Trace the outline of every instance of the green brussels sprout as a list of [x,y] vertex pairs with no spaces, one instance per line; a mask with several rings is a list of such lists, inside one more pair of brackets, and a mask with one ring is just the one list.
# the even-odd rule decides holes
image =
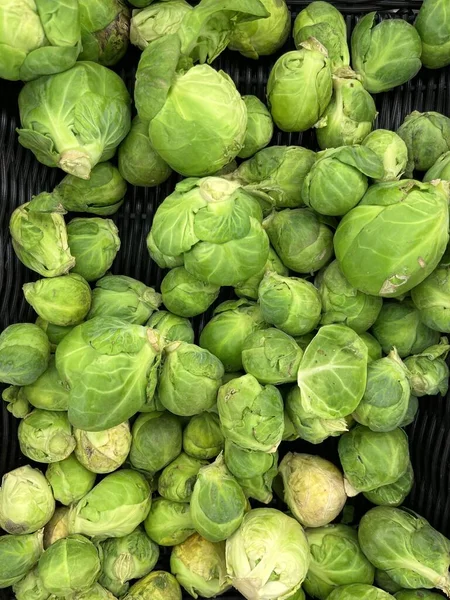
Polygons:
[[248,374],[228,382],[220,388],[217,398],[217,404],[222,430],[225,438],[234,442],[243,448],[265,452],[275,452],[281,442],[284,429],[284,415],[282,398],[280,393],[276,387],[271,385],[262,386],[253,375]]
[[70,221],[67,227],[68,239],[70,250],[76,261],[75,267],[73,268],[72,273],[76,273],[82,276],[87,281],[91,282],[103,277],[110,268],[115,258],[120,247],[120,241],[117,227],[111,219],[94,218],[76,218]]
[[261,508],[252,510],[246,514],[240,527],[226,542],[226,558],[228,574],[234,587],[246,597],[276,599],[287,598],[298,598],[294,595],[304,580],[310,564],[310,554],[305,534],[300,524],[294,519],[275,509],[269,508]]
[[6,535],[0,536],[0,589],[6,588],[20,581],[37,563],[43,551],[43,532],[40,530],[34,533],[22,535]]
[[152,288],[137,280],[124,275],[106,275],[96,282],[96,286],[92,293],[92,305],[88,315],[88,320],[97,317],[116,317],[124,321],[135,324],[143,325],[160,305],[162,300],[161,295]]
[[224,369],[221,361],[208,351],[193,344],[188,344],[184,342],[173,342],[164,348],[165,356],[159,378],[158,389],[159,400],[167,410],[177,415],[184,416],[192,416],[212,408],[216,401],[217,392],[221,384],[221,380],[224,373]]
[[258,288],[265,274],[270,271],[277,273],[280,275],[287,276],[289,275],[289,271],[282,262],[271,246],[269,249],[269,257],[263,269],[257,274],[243,282],[240,282],[234,289],[235,294],[239,297],[242,297],[253,300],[258,300]]
[[55,509],[55,503],[50,486],[42,472],[27,465],[13,470],[3,476],[0,489],[0,527],[7,532],[13,534],[26,534],[33,533],[44,526],[51,518]]
[[329,595],[327,600],[392,600],[393,596],[390,594],[373,586],[359,583],[355,583],[353,584],[341,586],[336,589]]
[[0,35],[0,43],[2,50],[0,61],[0,77],[9,80],[21,80],[28,81],[43,75],[47,75],[64,71],[74,65],[81,50],[81,37],[78,1],[74,0],[53,6],[42,3],[38,0],[31,0],[23,3],[19,6],[13,1],[7,0],[2,3],[0,15],[2,23]]
[[294,23],[293,34],[295,45],[299,49],[302,43],[312,37],[316,39],[324,46],[327,51],[333,70],[342,67],[348,67],[350,63],[350,57],[347,42],[347,30],[345,21],[341,13],[333,6],[330,3],[321,1],[314,1],[299,13]]
[[132,441],[130,453],[130,460],[133,467],[148,473],[152,475],[159,471],[169,464],[180,454],[182,447],[182,430],[179,418],[169,412],[150,412],[139,415],[133,425],[132,432]]
[[[89,179],[92,168],[98,163],[108,160],[114,155],[116,148],[129,131],[131,118],[130,98],[125,84],[119,75],[107,68],[92,62],[78,62],[70,69],[62,73],[39,78],[24,85],[18,97],[21,125],[18,131],[20,144],[33,152],[38,160],[47,166],[60,167],[63,171],[84,179]],[[61,90],[71,89],[71,95],[62,94]]]
[[178,582],[190,595],[197,599],[199,595],[203,598],[214,598],[231,588],[227,572],[225,557],[225,542],[212,543],[196,533],[183,542],[173,548],[170,559],[170,567]]
[[115,596],[106,589],[99,584],[97,582],[94,586],[85,591],[74,594],[71,598],[71,600],[117,600]]
[[450,333],[450,320],[448,316],[450,285],[450,267],[446,266],[439,266],[421,283],[410,293],[415,306],[419,311],[421,322],[426,326],[434,330],[444,332]]
[[64,338],[76,325],[65,326],[61,326],[53,324],[46,320],[38,316],[35,322],[46,334],[50,343],[51,352],[55,352],[58,345]]
[[98,551],[92,542],[82,535],[70,535],[69,537],[59,540],[47,548],[40,558],[38,565],[38,574],[42,581],[44,588],[57,596],[66,596],[87,590],[97,581],[101,570],[101,565]]
[[196,479],[200,468],[208,464],[207,461],[194,458],[182,452],[177,458],[164,468],[158,480],[158,493],[163,497],[169,500],[180,502],[189,502],[191,498]]
[[153,41],[165,35],[177,33],[186,14],[193,9],[192,6],[183,0],[172,0],[164,2],[157,2],[141,10],[135,10],[132,15],[130,33],[130,40],[132,44],[143,50]]
[[397,131],[397,133],[404,141],[408,150],[408,162],[406,172],[407,177],[411,177],[414,170],[422,171],[426,171],[432,167],[441,155],[450,150],[450,119],[442,114],[435,112],[429,112],[421,113],[418,111],[414,111],[406,117],[403,123]]
[[282,131],[291,132],[302,132],[312,127],[321,117],[325,111],[332,97],[332,84],[331,63],[327,56],[325,48],[316,40],[312,39],[302,43],[300,49],[283,54],[276,62],[270,73],[267,85],[267,95],[268,103],[274,122]]
[[[344,275],[354,287],[368,294],[389,297],[399,297],[420,283],[435,269],[444,253],[448,240],[448,184],[440,182],[422,184],[411,180],[394,181],[372,185],[358,206],[351,210],[338,225],[334,239],[334,248]],[[411,227],[414,231],[414,245],[411,244]]]
[[398,600],[443,600],[441,595],[428,590],[423,589],[421,590],[403,590],[398,592],[393,596]]
[[75,325],[81,322],[87,315],[91,306],[91,290],[86,280],[78,274],[70,274],[49,278],[41,279],[35,282],[27,283],[23,286],[24,295],[27,301],[34,309],[41,318],[57,325],[64,326]]
[[419,409],[419,405],[418,398],[412,395],[410,397],[407,411],[403,421],[400,426],[403,428],[406,427],[414,422],[416,416]]
[[29,268],[45,277],[53,277],[65,274],[75,265],[75,258],[71,256],[64,217],[65,211],[58,197],[54,194],[49,194],[44,192],[35,197],[29,202],[22,205],[15,209],[10,218],[9,229],[12,239],[13,248],[20,261]]
[[298,384],[301,392],[303,406],[306,411],[324,419],[339,419],[353,413],[361,400],[365,391],[367,376],[367,348],[358,335],[351,329],[343,325],[328,325],[322,327],[304,352],[298,374]]
[[66,413],[39,409],[35,409],[20,422],[18,430],[18,435],[21,452],[30,459],[38,462],[47,463],[58,462],[65,459],[71,454],[75,447],[75,440],[72,434],[72,429]]
[[318,456],[288,452],[280,463],[279,471],[281,475],[284,487],[284,499],[294,517],[305,527],[320,527],[328,524],[336,518],[344,507],[347,497],[344,487],[344,479],[342,473],[330,462]]
[[24,386],[21,390],[21,395],[35,408],[54,411],[68,411],[69,392],[66,386],[64,386],[56,368],[55,359],[54,355],[51,354],[48,368],[34,383]]
[[119,468],[125,461],[130,451],[132,439],[130,431],[129,423],[126,421],[119,425],[103,431],[92,432],[74,428],[74,436],[76,441],[75,454],[78,460],[85,468],[94,473],[109,473]]
[[368,363],[369,363],[382,358],[382,349],[380,344],[374,336],[367,332],[362,332],[364,333],[359,334],[361,339],[367,347],[368,351]]
[[156,385],[156,378],[161,356],[161,340],[158,332],[111,317],[97,317],[78,326],[59,344],[56,353],[56,365],[63,382],[67,383],[70,389],[69,408],[69,420],[75,427],[88,431],[102,431],[116,426],[133,416],[144,404],[147,398],[151,398]]
[[303,206],[303,201],[301,192],[304,179],[316,159],[316,154],[308,149],[296,146],[271,146],[260,151],[248,160],[242,163],[228,178],[238,182],[247,190],[277,208],[285,208]]
[[271,456],[273,461],[273,467],[263,474],[250,478],[249,477],[241,479],[236,478],[244,493],[249,498],[253,498],[259,502],[265,504],[271,504],[273,497],[272,486],[278,470],[278,453],[273,453],[268,456]]
[[420,37],[415,28],[402,18],[386,19],[377,24],[375,22],[376,12],[371,12],[359,20],[353,31],[351,43],[352,49],[352,65],[360,77],[365,88],[372,93],[380,93],[407,82],[417,74],[421,67],[421,61],[422,45]]
[[315,413],[307,410],[304,405],[303,397],[297,384],[291,388],[288,393],[285,401],[285,405],[292,424],[297,436],[313,444],[321,444],[326,438],[339,436],[348,430],[348,425],[346,418],[326,419],[316,416]]
[[368,176],[377,179],[383,176],[383,167],[380,159],[371,149],[364,146],[343,146],[339,148],[333,148],[320,154],[318,159],[312,167],[303,184],[302,194],[305,204],[321,215],[342,216],[346,214],[360,202],[368,188]]
[[124,469],[108,475],[103,479],[70,510],[69,519],[69,528],[72,533],[79,533],[93,537],[97,536],[104,539],[110,537],[122,537],[131,533],[147,516],[151,506],[151,494],[149,486],[144,476],[133,470]]
[[183,266],[184,262],[183,255],[177,256],[164,255],[156,245],[154,241],[153,235],[153,231],[151,230],[148,235],[146,240],[147,246],[148,251],[151,258],[159,267],[163,269],[172,268]]
[[23,392],[23,388],[16,386],[11,386],[2,390],[2,398],[6,404],[6,409],[16,418],[23,418],[31,412],[32,408]]
[[186,503],[175,502],[162,498],[156,498],[144,523],[145,529],[149,537],[161,546],[173,546],[184,541],[195,532],[195,528],[191,516],[190,504]]
[[187,319],[171,313],[167,311],[162,310],[154,312],[148,321],[147,326],[160,332],[164,339],[168,341],[183,341],[189,343],[194,343],[194,331],[191,322]]
[[[273,135],[273,122],[269,111],[265,105],[256,96],[250,95],[242,96],[247,109],[247,126],[243,146],[238,155],[239,158],[248,158],[252,156],[261,149],[268,145]],[[279,3],[285,4],[284,0],[271,0]],[[257,23],[263,20],[258,20],[251,23]],[[237,26],[236,30],[243,24]]]
[[79,60],[94,61],[106,66],[111,66],[117,63],[125,54],[128,46],[130,21],[130,10],[122,0],[95,1],[89,0],[79,0],[82,49]]
[[410,391],[409,373],[406,366],[401,360],[394,347],[387,357],[371,362],[368,367],[366,388],[362,400],[353,413],[354,419],[359,423],[368,427],[373,431],[380,432],[392,431],[401,425],[405,417],[409,405]]
[[50,344],[46,334],[36,325],[28,323],[20,323],[8,326],[0,335],[0,381],[4,383],[21,386],[32,384],[44,373],[48,366],[50,354]]
[[181,589],[176,579],[170,573],[162,571],[153,571],[145,577],[136,582],[130,589],[128,593],[123,598],[123,600],[144,600],[148,598],[152,600],[182,600],[182,596]]
[[[316,135],[319,146],[322,150],[344,146],[351,146],[355,144],[361,144],[366,137],[372,130],[374,121],[377,115],[376,105],[372,97],[363,86],[351,69],[340,69],[333,78],[333,87],[334,93],[330,103],[316,126]],[[348,181],[343,175],[343,180]]]
[[62,205],[67,210],[73,212],[84,212],[102,216],[108,216],[116,213],[122,204],[127,186],[118,169],[108,161],[97,165],[91,170],[90,179],[85,180],[73,175],[66,175],[54,190]]
[[401,586],[394,582],[388,573],[379,569],[375,569],[375,582],[376,586],[391,594],[393,594],[398,591],[401,590]]
[[[247,505],[247,501],[244,493],[237,481],[226,467],[223,456],[219,455],[215,462],[200,469],[193,491],[191,499],[191,517],[196,531],[203,537],[212,542],[217,542],[225,540],[238,528],[242,521]],[[211,498],[215,499],[212,503]]]
[[220,290],[219,286],[204,282],[188,272],[185,268],[180,266],[170,270],[161,282],[161,286],[162,300],[167,309],[174,314],[185,317],[192,317],[200,314],[206,311],[212,303],[216,300]]
[[417,16],[415,23],[415,27],[421,37],[422,43],[422,52],[421,59],[424,66],[430,69],[436,69],[447,66],[450,62],[450,18],[445,0],[424,0]]
[[388,571],[390,577],[402,587],[431,589],[435,587],[442,590],[448,595],[450,578],[448,573],[449,565],[449,540],[432,528],[428,522],[418,515],[402,509],[382,506],[371,509],[361,519],[358,535],[360,546],[366,556],[376,568]]
[[262,384],[270,384],[277,385],[296,381],[298,370],[303,352],[292,337],[280,330],[272,328],[256,331],[246,337],[242,350],[242,360],[245,372],[254,376]]
[[341,463],[345,476],[346,491],[349,496],[355,495],[361,492],[368,492],[397,481],[408,469],[409,457],[408,438],[404,431],[398,428],[388,432],[375,432],[364,426],[358,425],[339,438],[338,450]]
[[432,166],[428,170],[425,174],[423,178],[423,182],[430,182],[437,179],[442,179],[446,181],[450,181],[450,151],[441,155]]
[[410,492],[414,482],[414,472],[411,464],[410,464],[405,472],[398,480],[393,483],[385,485],[370,491],[364,493],[365,498],[374,504],[379,505],[398,507],[402,504]]
[[340,586],[348,585],[353,583],[372,584],[374,580],[374,568],[363,554],[359,545],[357,531],[347,525],[337,524],[323,527],[305,530],[311,554],[311,560],[308,572],[303,585],[309,595],[320,600],[326,600],[333,590]]
[[208,460],[214,458],[223,450],[224,444],[224,437],[221,430],[219,418],[215,413],[209,412],[204,412],[192,417],[183,432],[183,449],[185,453],[194,458]]
[[374,296],[370,296],[359,291],[350,284],[343,275],[339,262],[335,260],[316,275],[315,284],[319,291],[322,304],[322,310],[321,325],[327,325],[340,322],[351,328],[359,334],[363,333],[373,325],[377,318],[382,307],[382,299]]
[[46,471],[46,477],[51,486],[53,493],[55,499],[67,506],[77,502],[91,490],[95,483],[95,474],[86,469],[77,459],[72,453],[71,455],[62,461],[50,464]]
[[[129,183],[135,186],[153,187],[161,184],[167,180],[172,172],[171,168],[166,163],[155,151],[152,146],[148,137],[148,123],[140,120],[137,115],[132,122],[130,131],[120,145],[118,151],[118,166],[121,176]],[[164,7],[178,3],[178,0],[157,5]],[[181,1],[180,4],[188,4]],[[133,26],[133,20],[137,17],[133,17],[132,24]]]
[[406,358],[404,363],[409,373],[409,381],[411,388],[411,392],[417,397],[440,394],[444,397],[448,391],[449,383],[449,368],[446,362],[447,355],[450,349],[447,338],[442,338],[440,344],[428,348],[420,354]]
[[43,540],[45,549],[47,548],[58,540],[68,537],[69,533],[69,508],[64,506],[56,508],[56,509],[52,517],[45,527]]
[[37,567],[35,567],[25,575],[25,577],[13,585],[13,590],[16,600],[47,600],[50,598],[50,594],[44,587],[41,579],[38,574]]
[[383,164],[384,172],[383,176],[375,181],[382,182],[398,180],[406,170],[408,161],[408,149],[402,138],[395,132],[383,129],[379,129],[372,132],[362,141],[362,145],[371,149],[379,157]]
[[242,353],[244,342],[249,335],[267,326],[264,322],[259,306],[253,302],[243,299],[223,302],[214,310],[214,316],[205,326],[200,335],[199,344],[217,357],[222,363],[226,372],[238,371],[243,368]]
[[422,323],[419,312],[410,300],[404,300],[401,302],[384,302],[379,315],[371,331],[382,347],[384,353],[387,354],[395,347],[400,357],[403,358],[413,354],[420,354],[428,347],[439,343],[439,333],[431,329]]

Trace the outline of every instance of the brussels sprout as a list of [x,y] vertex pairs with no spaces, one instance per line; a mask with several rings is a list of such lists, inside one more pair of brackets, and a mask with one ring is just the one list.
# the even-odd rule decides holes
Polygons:
[[141,10],[133,11],[133,15],[131,20],[130,37],[131,43],[143,50],[152,42],[164,35],[176,34],[179,29],[186,13],[192,10],[192,6],[183,0],[171,0],[166,2],[157,2]]
[[111,317],[97,317],[78,326],[59,344],[56,353],[56,365],[61,378],[70,386],[69,418],[74,427],[88,431],[102,431],[119,425],[135,414],[153,394],[156,384],[156,377],[159,366],[161,353],[161,340],[158,332]]
[[130,13],[129,9],[122,0],[95,1],[89,0],[80,0],[79,5],[80,9],[81,39],[83,48],[79,58],[81,60],[94,61],[106,66],[111,66],[117,63],[125,54],[128,46]]
[[278,453],[269,454],[273,461],[273,466],[268,471],[261,475],[250,478],[249,477],[240,479],[236,478],[245,495],[249,498],[253,498],[259,502],[265,504],[271,504],[273,497],[272,486],[278,470]]
[[317,456],[288,452],[280,463],[279,471],[283,480],[285,501],[295,518],[303,525],[307,527],[320,527],[333,521],[340,513],[347,499],[344,487],[344,479],[342,473],[330,462]]
[[21,421],[18,430],[18,435],[21,452],[30,459],[37,462],[48,463],[57,462],[65,459],[71,454],[75,447],[75,440],[72,434],[72,429],[66,413],[39,409],[35,409]]
[[298,383],[302,396],[303,407],[306,411],[324,419],[337,419],[347,416],[355,410],[363,396],[366,387],[367,371],[367,348],[358,335],[351,329],[343,325],[328,325],[322,327],[304,352],[298,374]]
[[407,82],[417,74],[421,67],[422,44],[419,35],[413,26],[401,18],[386,19],[375,25],[376,12],[371,12],[359,20],[352,34],[352,65],[360,76],[364,86],[370,93],[380,93]]
[[47,548],[40,558],[38,566],[38,574],[42,581],[44,587],[52,594],[59,596],[66,596],[87,590],[97,581],[101,570],[101,565],[98,551],[92,542],[82,535],[70,535],[69,537],[59,540]]
[[23,392],[23,388],[16,386],[11,386],[2,390],[2,398],[6,403],[6,409],[16,418],[23,418],[31,412],[32,408]]
[[432,528],[426,520],[416,514],[398,508],[386,507],[375,507],[366,513],[361,520],[358,535],[359,541],[364,554],[377,569],[387,570],[391,578],[402,587],[431,589],[435,587],[442,590],[448,595],[450,582],[448,571],[449,565],[449,540]]
[[195,598],[199,595],[203,598],[214,598],[231,588],[227,574],[225,558],[225,542],[212,543],[196,533],[180,544],[173,548],[170,559],[170,567],[178,582],[189,594]]
[[353,583],[372,584],[374,580],[374,569],[362,552],[359,546],[357,532],[349,526],[339,524],[305,530],[311,554],[311,561],[307,575],[303,585],[309,595],[320,600],[326,600],[331,592],[339,586],[348,585]]
[[152,504],[150,511],[144,523],[145,529],[148,536],[158,544],[162,546],[173,546],[184,541],[195,532],[195,528],[191,516],[190,504],[186,503],[175,502],[162,498],[157,498]]
[[450,152],[446,152],[440,156],[433,165],[425,174],[423,178],[423,182],[430,182],[434,180],[441,179],[446,181],[450,181]]
[[119,468],[125,461],[130,451],[132,439],[130,431],[129,423],[126,421],[112,428],[103,431],[93,432],[74,429],[74,436],[76,441],[75,452],[76,457],[85,468],[94,473],[109,473]]
[[442,338],[440,344],[432,346],[421,353],[407,358],[404,363],[409,373],[409,381],[411,388],[411,392],[417,397],[440,394],[445,396],[448,390],[449,384],[449,368],[446,362],[446,358],[450,349],[447,338]]
[[269,328],[264,330],[257,331],[249,335],[245,340],[242,350],[242,360],[245,371],[253,376],[262,384],[272,384],[276,385],[296,381],[299,366],[303,352],[292,337],[282,331],[274,328]]
[[183,341],[189,343],[194,343],[194,331],[192,325],[188,319],[179,316],[163,310],[153,313],[147,323],[148,327],[155,329],[160,332],[164,339],[168,341]]
[[411,292],[411,294],[414,305],[419,311],[421,322],[426,326],[434,330],[444,332],[450,333],[450,320],[448,316],[450,285],[450,267],[446,266],[440,266]]
[[340,586],[329,595],[327,600],[392,600],[393,596],[388,593],[377,588],[369,585],[356,583],[348,585]]
[[225,438],[234,442],[243,448],[265,452],[275,452],[281,441],[284,429],[284,417],[282,397],[277,388],[271,385],[261,386],[255,377],[251,375],[245,375],[230,381],[221,387],[218,394],[217,401],[222,430]]
[[[359,205],[348,213],[339,224],[334,239],[334,248],[344,275],[353,286],[367,294],[391,297],[399,297],[420,283],[435,269],[444,253],[448,240],[448,185],[442,182],[420,184],[412,180],[382,183],[371,186]],[[411,228],[414,228],[414,245],[411,244]]]
[[222,363],[226,372],[231,372],[241,370],[243,366],[242,361],[242,352],[244,343],[247,337],[254,332],[266,326],[262,317],[260,308],[253,302],[242,299],[223,302],[215,309],[213,318],[206,324],[201,333],[199,343],[201,347],[205,348],[219,359]]
[[97,583],[86,591],[77,593],[73,596],[71,600],[116,600],[116,596],[112,594],[106,589]]
[[408,438],[404,431],[398,428],[388,432],[375,432],[366,427],[359,425],[340,437],[338,448],[339,456],[345,476],[346,491],[348,495],[355,495],[360,492],[367,492],[395,482],[407,471],[409,463],[409,457]]
[[368,492],[364,492],[365,498],[374,504],[378,505],[391,506],[395,507],[400,506],[411,491],[414,481],[414,474],[411,463],[402,476],[398,480],[393,483],[385,485]]
[[421,113],[418,111],[414,111],[406,117],[403,123],[397,131],[398,135],[404,140],[408,150],[408,163],[406,171],[406,176],[411,177],[415,169],[419,171],[426,171],[432,167],[441,155],[450,150],[450,119],[442,114],[435,112],[429,112]]
[[48,366],[50,354],[50,344],[46,335],[38,326],[28,323],[21,323],[8,326],[0,335],[0,381],[9,384],[22,386],[34,383],[44,372]]
[[406,357],[412,354],[418,354],[424,351],[428,347],[438,343],[439,341],[439,333],[429,328],[421,322],[419,311],[414,306],[410,300],[404,300],[401,302],[385,302],[375,323],[372,328],[372,333],[381,345],[383,349],[383,352],[387,354],[395,347],[400,357]]
[[[316,125],[317,129],[316,135],[319,146],[322,150],[344,146],[351,146],[355,144],[361,144],[368,134],[372,131],[373,123],[377,115],[376,105],[372,97],[365,89],[351,69],[340,69],[333,79],[333,85],[334,93],[330,103],[319,121]],[[347,185],[348,180],[341,174]]]
[[[218,542],[227,539],[241,524],[246,508],[246,498],[243,491],[234,477],[227,469],[222,454],[215,461],[215,462],[200,469],[191,499],[191,517],[196,531],[210,542]],[[211,498],[215,499],[212,503]]]
[[56,508],[56,509],[51,519],[46,525],[44,529],[44,536],[43,540],[45,549],[47,548],[58,540],[68,537],[69,533],[69,508],[64,506]]
[[394,348],[387,357],[371,362],[368,366],[366,390],[360,403],[352,414],[357,422],[368,427],[373,431],[380,432],[392,431],[401,425],[405,417],[409,403],[410,391],[409,374],[407,368],[398,355]]
[[165,408],[175,414],[182,416],[191,416],[212,408],[215,403],[217,394],[224,371],[222,363],[210,352],[193,344],[188,344],[184,342],[173,342],[165,347],[165,356],[158,383],[158,393],[159,399]]
[[398,592],[393,596],[398,600],[443,600],[441,595],[428,590],[422,590],[403,590]]
[[69,527],[71,532],[104,538],[113,537],[122,537],[131,533],[147,516],[151,506],[151,492],[145,477],[136,471],[124,469],[110,474],[103,479],[77,504],[71,508],[69,518]]
[[73,212],[84,212],[104,216],[112,215],[117,212],[123,201],[127,186],[118,169],[108,162],[96,165],[91,171],[89,180],[84,180],[74,175],[66,175],[54,190],[62,205],[67,210]]
[[6,535],[0,536],[0,589],[6,588],[20,581],[35,565],[38,561],[43,551],[43,534],[41,529],[35,533],[22,535]]
[[[58,167],[67,172],[83,179],[89,179],[91,170],[96,164],[110,159],[114,154],[116,148],[128,132],[130,125],[130,98],[124,82],[116,73],[100,65],[90,62],[78,62],[75,66],[62,73],[39,78],[25,85],[19,95],[19,106],[21,126],[18,130],[20,145],[32,150],[38,160],[48,166]],[[71,89],[70,95],[62,94],[61,90]]]
[[33,383],[25,386],[21,389],[21,394],[33,407],[46,410],[59,411],[68,411],[69,391],[63,384],[56,368],[55,359],[53,355],[50,358],[48,369]]
[[380,344],[376,338],[368,332],[365,332],[360,334],[361,339],[367,347],[368,351],[368,363],[369,363],[382,358],[382,349]]
[[53,277],[65,274],[75,265],[75,259],[70,253],[65,222],[63,216],[66,212],[55,194],[49,194],[44,192],[35,197],[29,202],[22,205],[15,209],[10,218],[9,229],[12,239],[12,245],[17,256],[24,265],[45,277]]
[[166,412],[150,412],[139,415],[134,424],[132,430],[132,441],[130,453],[130,461],[134,468],[142,470],[152,475],[162,469],[176,458],[180,454],[182,446],[182,430],[180,421],[176,416]]
[[198,415],[193,416],[183,431],[183,449],[188,455],[198,459],[210,459],[214,458],[223,450],[224,442],[224,438],[221,429],[218,415],[209,412],[205,412]]
[[328,150],[320,154],[318,159],[312,167],[303,184],[302,195],[306,204],[320,214],[335,216],[343,216],[358,204],[364,195],[368,187],[368,176],[377,179],[383,176],[383,167],[380,159],[371,149],[364,146],[344,146]]
[[287,276],[289,275],[289,270],[284,265],[271,246],[269,249],[269,256],[265,266],[260,273],[257,274],[243,282],[239,283],[234,289],[234,291],[237,296],[247,298],[253,300],[258,300],[258,288],[265,274],[270,271],[277,273],[280,275]]
[[[243,146],[238,155],[241,159],[250,157],[269,144],[273,134],[273,123],[270,113],[265,105],[255,96],[252,95],[242,96],[247,109],[247,126]],[[285,5],[284,0],[267,0],[265,1],[279,2]],[[262,20],[252,21],[252,24],[262,22]],[[241,23],[235,30],[242,26]]]
[[408,161],[408,149],[402,138],[394,132],[383,129],[378,129],[369,134],[362,143],[362,145],[371,149],[379,157],[383,164],[384,172],[383,176],[375,181],[383,182],[398,180],[406,170]]
[[387,572],[379,569],[375,569],[375,582],[376,586],[392,594],[400,590],[401,590],[401,586],[394,582]]
[[419,408],[419,404],[418,399],[416,396],[411,395],[409,401],[407,412],[402,423],[401,422],[401,427],[406,427],[414,422],[417,413]]
[[50,598],[50,594],[44,587],[41,579],[38,574],[37,568],[36,567],[29,571],[25,577],[13,585],[13,590],[16,600],[47,600]]
[[334,323],[343,323],[360,334],[364,332],[374,324],[380,312],[382,305],[382,299],[362,293],[352,286],[345,278],[338,262],[335,260],[316,275],[315,284],[318,289],[322,303],[322,311],[321,324],[326,325]]
[[161,283],[162,300],[167,309],[174,314],[185,317],[192,317],[200,314],[206,311],[211,304],[216,300],[220,290],[219,286],[204,282],[188,272],[184,267],[176,267],[168,272]]
[[310,553],[304,531],[298,522],[278,510],[270,508],[253,509],[246,514],[240,527],[226,542],[226,558],[228,574],[234,587],[248,597],[272,600],[284,598],[298,598],[294,595],[305,578],[310,562]]
[[26,283],[23,287],[25,298],[41,318],[57,325],[64,326],[75,325],[81,322],[86,316],[91,306],[91,290],[86,280],[79,274],[71,274],[42,279],[31,283]]
[[51,352],[55,352],[56,348],[60,342],[76,325],[65,326],[61,326],[53,324],[38,316],[35,322],[46,334],[50,343]]
[[13,1],[7,0],[2,3],[0,15],[2,24],[0,36],[0,43],[2,50],[0,61],[0,77],[4,79],[29,81],[43,75],[62,72],[74,65],[81,50],[81,37],[78,1],[74,0],[53,6],[43,5],[37,0],[30,0],[19,5]]
[[169,573],[162,571],[153,571],[145,577],[134,584],[123,598],[123,600],[143,600],[147,598],[154,600],[182,600],[182,596],[181,589],[176,579]]
[[302,43],[312,37],[316,39],[324,46],[327,51],[333,70],[340,67],[348,67],[350,63],[349,49],[347,43],[347,30],[344,18],[340,12],[333,6],[326,2],[318,1],[314,1],[301,11],[296,18],[294,25],[293,34],[295,45],[299,49]]
[[26,534],[33,533],[45,525],[51,518],[55,509],[55,503],[50,486],[43,475],[39,470],[26,465],[15,469],[3,475],[0,490],[0,527],[7,532],[13,534]]
[[421,59],[424,66],[431,69],[441,68],[450,64],[450,18],[445,0],[424,0],[417,16],[415,23],[415,27],[421,37],[422,43],[422,52]]
[[65,505],[69,505],[77,502],[93,488],[95,481],[95,474],[86,469],[73,454],[62,461],[50,464],[46,471],[46,477],[51,486],[55,499]]
[[200,468],[208,464],[207,461],[194,458],[182,452],[179,456],[164,469],[161,474],[158,481],[158,491],[161,496],[169,500],[180,502],[189,502],[191,498],[192,493]]

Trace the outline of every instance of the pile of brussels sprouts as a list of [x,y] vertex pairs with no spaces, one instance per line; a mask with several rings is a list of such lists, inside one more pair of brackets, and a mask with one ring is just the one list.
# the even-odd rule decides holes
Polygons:
[[[23,294],[38,316],[35,323],[12,324],[0,334],[0,376],[6,408],[17,418],[20,449],[29,462],[2,476],[0,502],[0,588],[12,587],[17,600],[181,600],[183,587],[194,598],[212,598],[235,588],[248,600],[342,600],[437,599],[450,593],[450,542],[421,517],[401,506],[415,482],[405,427],[414,421],[420,398],[447,393],[449,383],[450,285],[449,220],[450,172],[450,118],[435,112],[412,112],[396,132],[373,128],[378,111],[373,95],[408,82],[423,66],[436,69],[450,64],[450,13],[447,0],[425,0],[413,26],[396,16],[379,22],[374,12],[358,20],[348,48],[345,20],[328,2],[312,2],[297,15],[292,32],[296,49],[277,56],[267,83],[267,106],[254,95],[241,96],[232,79],[209,64],[227,47],[253,60],[280,50],[291,33],[291,15],[285,0],[202,0],[194,6],[182,0],[131,0],[133,12],[120,0],[4,0],[0,5],[0,77],[26,81],[19,95],[19,141],[43,163],[66,171],[61,183],[15,209],[10,218],[11,243],[20,261],[43,278],[23,285]],[[142,281],[109,272],[122,243],[113,216],[123,203],[127,185],[150,187],[164,183],[174,171],[186,177],[158,204],[146,242],[151,259],[165,272],[159,291]],[[133,93],[137,115],[131,120],[131,99],[122,78],[109,68],[124,56],[129,41],[142,50]],[[275,126],[289,133],[315,128],[320,152],[296,146],[270,146]],[[356,526],[350,513],[357,494],[373,505]],[[321,456],[321,442],[338,436],[336,465]],[[295,439],[319,446],[314,454],[295,452]],[[200,329],[190,320],[205,313]]]

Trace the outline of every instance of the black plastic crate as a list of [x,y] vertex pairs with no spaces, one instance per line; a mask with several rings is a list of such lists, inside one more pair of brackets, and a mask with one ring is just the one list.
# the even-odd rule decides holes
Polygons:
[[[21,83],[0,81],[0,331],[14,322],[34,321],[35,315],[23,296],[21,288],[28,281],[38,279],[39,275],[24,267],[15,256],[9,237],[8,226],[10,215],[16,207],[42,191],[51,191],[64,174],[57,169],[50,169],[39,163],[30,152],[19,146],[15,130],[19,125],[17,99]],[[445,535],[450,536],[450,405],[445,398],[421,399],[419,412],[414,424],[408,428],[412,460],[416,481],[413,489],[405,504],[424,516]],[[175,176],[158,188],[129,188],[124,204],[113,218],[119,229],[121,248],[112,268],[112,273],[129,275],[158,288],[165,272],[150,260],[145,242],[156,208],[173,189],[180,177]],[[411,82],[375,97],[379,113],[375,127],[395,130],[412,110],[434,110],[450,116],[450,68],[435,71],[423,70]],[[233,78],[241,94],[254,94],[264,101],[266,84],[271,67],[281,53],[294,47],[291,38],[277,55],[253,61],[235,52],[225,51],[213,65],[227,72]],[[359,17],[376,9],[381,19],[402,17],[412,22],[416,11],[420,8],[421,0],[355,0],[346,2],[337,0],[332,3],[344,13],[350,34]],[[0,409],[0,475],[30,461],[20,454],[17,438],[17,422],[2,405]],[[281,445],[281,455],[288,450],[316,454],[337,462],[336,439],[330,439],[318,447],[299,440]],[[301,134],[276,131],[271,144],[302,145],[317,150],[314,131]],[[126,57],[117,67],[132,93],[136,66],[141,52],[131,47]],[[288,0],[293,19],[311,0]],[[358,497],[352,500],[358,516],[366,510],[370,504]],[[213,306],[207,314],[193,319],[197,335],[212,312]],[[160,568],[168,568],[169,549],[161,548]],[[222,596],[229,600],[239,600],[243,597],[233,590]],[[0,600],[8,600],[14,596],[8,591],[0,589]],[[225,289],[215,304],[232,295],[232,289]],[[283,509],[282,504],[276,497],[272,505]]]

